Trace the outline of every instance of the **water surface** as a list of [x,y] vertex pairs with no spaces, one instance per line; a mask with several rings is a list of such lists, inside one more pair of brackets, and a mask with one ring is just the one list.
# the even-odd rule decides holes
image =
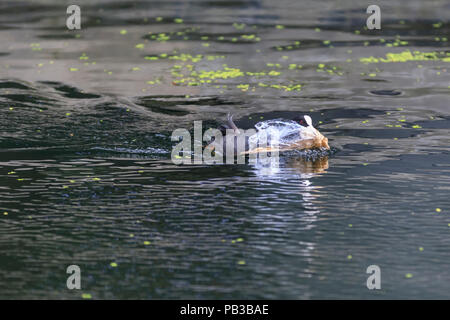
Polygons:
[[[366,9],[359,2],[286,1],[78,1],[82,10],[82,30],[69,31],[65,28],[66,8],[57,1],[2,1],[0,14],[0,299],[79,299],[177,299],[181,298],[228,299],[350,299],[449,298],[450,167],[449,50],[449,2],[381,1],[382,31],[365,30]],[[248,165],[173,165],[171,133],[175,128],[193,129],[193,121],[202,120],[205,128],[219,125],[232,112],[238,125],[247,129],[262,120],[278,118],[292,119],[300,114],[309,114],[320,131],[329,138],[333,151],[329,156],[311,161],[294,154],[281,155],[279,169]],[[82,269],[82,291],[66,289],[66,268],[74,263]],[[373,264],[381,267],[382,290],[368,290],[366,268]]]

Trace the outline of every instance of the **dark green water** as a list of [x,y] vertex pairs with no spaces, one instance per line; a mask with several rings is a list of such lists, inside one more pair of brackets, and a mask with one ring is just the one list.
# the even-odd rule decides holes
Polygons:
[[[129,1],[78,1],[82,11],[82,30],[65,30],[66,7],[55,1],[1,1],[0,15],[0,299],[77,299],[88,293],[93,299],[264,298],[308,299],[331,298],[429,298],[449,299],[450,194],[449,17],[450,9],[447,1],[381,1],[382,30],[365,30],[366,6],[356,1]],[[334,153],[316,162],[282,154],[280,167],[269,170],[250,165],[174,165],[170,159],[172,130],[180,128],[192,129],[194,120],[204,120],[204,126],[217,126],[231,111],[240,126],[249,127],[259,120],[310,114],[319,130],[328,137]],[[366,289],[366,267],[375,264],[381,268],[381,290]],[[66,289],[67,265],[80,265],[82,290]],[[366,63],[369,57],[384,58],[390,62]]]

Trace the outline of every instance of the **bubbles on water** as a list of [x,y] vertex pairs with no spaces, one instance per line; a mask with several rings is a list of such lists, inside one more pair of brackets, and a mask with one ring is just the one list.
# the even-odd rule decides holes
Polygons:
[[94,147],[93,150],[99,150],[112,152],[119,153],[140,154],[148,155],[159,154],[166,154],[170,153],[170,151],[159,148],[147,147],[149,148],[143,149],[138,149],[119,147],[110,148],[106,147]]
[[250,144],[257,145],[266,141],[269,147],[286,146],[298,140],[302,139],[301,134],[302,126],[291,120],[274,119],[260,122],[255,125],[257,132],[256,134],[251,136],[249,139]]
[[276,119],[258,122],[255,126],[257,133],[249,138],[249,142],[254,145],[260,144],[266,141],[269,147],[288,147],[295,143],[297,143],[301,140],[312,138],[316,133],[311,127],[305,127],[292,120]]

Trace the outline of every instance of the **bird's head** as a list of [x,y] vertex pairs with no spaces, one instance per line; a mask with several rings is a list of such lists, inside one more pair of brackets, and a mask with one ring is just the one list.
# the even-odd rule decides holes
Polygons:
[[295,118],[294,117],[294,121],[301,125],[301,126],[306,127],[313,127],[312,122],[312,120],[310,116],[306,115],[302,115],[302,116]]

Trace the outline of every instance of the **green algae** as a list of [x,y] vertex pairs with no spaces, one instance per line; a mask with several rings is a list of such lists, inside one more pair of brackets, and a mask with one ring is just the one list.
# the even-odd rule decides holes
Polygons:
[[233,23],[232,25],[235,29],[240,30],[244,29],[246,25],[245,23]]
[[244,72],[237,68],[233,68],[225,67],[224,69],[213,71],[205,71],[203,70],[199,72],[198,77],[198,78],[202,79],[206,78],[211,79],[226,79],[239,77],[244,76]]

